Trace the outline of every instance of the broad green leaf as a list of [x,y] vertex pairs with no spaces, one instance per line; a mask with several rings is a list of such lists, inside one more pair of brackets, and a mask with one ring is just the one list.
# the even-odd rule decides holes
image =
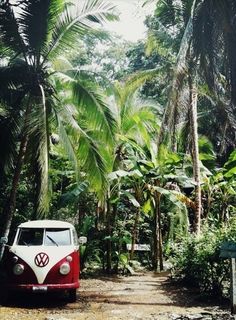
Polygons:
[[131,193],[127,191],[123,191],[123,193],[136,208],[139,208],[140,206],[140,204]]
[[144,204],[142,207],[142,211],[146,214],[150,213],[152,210],[151,200],[149,198]]
[[235,167],[231,169],[224,174],[225,177],[228,178],[232,178],[235,174],[236,176],[236,167]]

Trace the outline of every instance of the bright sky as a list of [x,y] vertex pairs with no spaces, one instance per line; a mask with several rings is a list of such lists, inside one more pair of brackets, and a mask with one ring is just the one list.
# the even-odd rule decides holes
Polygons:
[[108,23],[107,26],[108,29],[115,32],[120,35],[125,39],[131,41],[136,41],[145,37],[145,33],[146,29],[143,23],[146,15],[150,14],[154,11],[155,5],[155,0],[151,3],[142,8],[143,0],[109,0],[114,3],[121,14],[120,17],[120,21],[116,22]]

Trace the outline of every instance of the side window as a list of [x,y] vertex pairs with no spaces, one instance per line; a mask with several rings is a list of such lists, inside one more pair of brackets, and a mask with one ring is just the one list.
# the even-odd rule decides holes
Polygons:
[[18,245],[31,246],[37,246],[42,245],[43,241],[43,236],[44,230],[40,228],[21,228],[19,234],[18,240],[17,243]]

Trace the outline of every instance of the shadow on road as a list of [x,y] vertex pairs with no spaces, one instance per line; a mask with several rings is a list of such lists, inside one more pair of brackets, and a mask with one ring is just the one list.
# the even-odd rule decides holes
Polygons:
[[3,296],[0,302],[1,305],[9,307],[13,307],[29,309],[42,308],[50,309],[51,308],[53,309],[58,308],[64,309],[68,302],[68,298],[66,294],[56,293],[44,293],[42,294],[38,293],[34,293],[18,292],[16,293],[11,293],[6,295],[8,296]]
[[187,308],[194,307],[200,307],[204,308],[211,307],[219,307],[222,309],[229,309],[230,301],[227,299],[221,298],[217,296],[211,296],[206,294],[202,294],[197,288],[186,287],[183,283],[176,283],[171,281],[167,279],[166,281],[162,283],[161,287],[163,291],[167,292],[173,302],[174,305]]

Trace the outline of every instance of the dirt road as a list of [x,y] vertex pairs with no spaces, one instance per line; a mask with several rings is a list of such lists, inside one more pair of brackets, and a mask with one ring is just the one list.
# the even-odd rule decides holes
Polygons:
[[196,293],[190,291],[182,287],[177,287],[169,284],[167,278],[164,274],[158,275],[150,273],[128,277],[118,277],[81,280],[81,287],[78,291],[77,296],[77,301],[74,303],[67,303],[64,297],[56,295],[36,295],[22,294],[15,297],[9,301],[7,306],[0,307],[0,320],[6,320],[76,320],[152,320],[156,319],[160,320],[179,319],[235,319],[226,312],[221,309],[215,304],[205,300],[200,302]]

